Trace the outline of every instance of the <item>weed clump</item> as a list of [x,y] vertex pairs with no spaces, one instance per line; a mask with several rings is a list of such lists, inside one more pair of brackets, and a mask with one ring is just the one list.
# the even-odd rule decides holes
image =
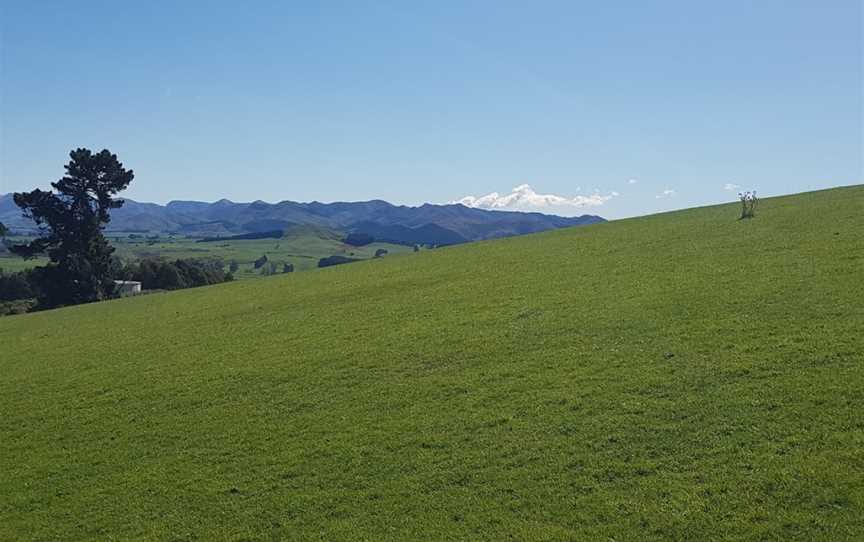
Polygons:
[[753,218],[755,215],[755,210],[758,200],[755,190],[751,192],[749,191],[738,194],[742,205],[742,207],[740,219],[744,219]]

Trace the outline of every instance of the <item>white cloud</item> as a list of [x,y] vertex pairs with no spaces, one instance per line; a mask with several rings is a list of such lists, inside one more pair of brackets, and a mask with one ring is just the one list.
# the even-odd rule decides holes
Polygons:
[[673,197],[676,195],[676,191],[672,189],[666,189],[660,194],[655,196],[656,199],[661,199],[666,198]]
[[736,184],[730,183],[726,183],[723,188],[728,191],[735,191],[740,188],[740,186]]
[[634,184],[636,184],[640,181],[636,180],[638,179],[632,178],[628,180],[628,184],[632,185]]
[[571,198],[552,194],[537,194],[529,184],[524,184],[513,188],[509,194],[503,195],[495,192],[482,196],[467,196],[459,200],[448,202],[452,204],[461,204],[468,207],[486,209],[516,211],[550,211],[566,213],[568,210],[572,211],[578,208],[600,206],[617,195],[616,191],[606,196],[596,192],[589,196],[578,195]]

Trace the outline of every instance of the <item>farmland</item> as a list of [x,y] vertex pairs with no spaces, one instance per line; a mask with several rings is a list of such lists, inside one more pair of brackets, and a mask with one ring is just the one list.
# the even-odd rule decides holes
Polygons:
[[[0,540],[166,539],[199,540],[343,539],[696,540],[701,539],[860,540],[864,519],[864,189],[858,186],[763,200],[752,220],[738,220],[737,205],[721,205],[458,246],[303,273],[79,306],[0,319],[0,517]],[[248,260],[270,247],[274,254],[334,254],[320,237],[301,248],[271,239],[219,247],[221,257]],[[180,243],[146,248],[185,257],[219,243]]]
[[[315,268],[320,258],[337,255],[358,259],[372,258],[377,250],[384,249],[390,255],[412,252],[412,247],[387,243],[374,243],[360,247],[343,244],[344,234],[327,229],[308,226],[294,226],[286,231],[280,239],[231,240],[200,242],[201,238],[169,235],[148,235],[124,232],[110,232],[106,235],[116,250],[116,255],[123,261],[133,261],[145,258],[154,258],[170,260],[181,258],[221,258],[227,267],[233,260],[239,264],[239,270],[235,274],[236,279],[261,277],[259,270],[255,269],[253,262],[264,254],[281,269],[283,264],[292,264],[297,272]],[[0,269],[7,271],[17,271],[46,264],[47,258],[25,260],[6,253],[0,255]],[[21,242],[26,238],[12,238],[9,242]]]

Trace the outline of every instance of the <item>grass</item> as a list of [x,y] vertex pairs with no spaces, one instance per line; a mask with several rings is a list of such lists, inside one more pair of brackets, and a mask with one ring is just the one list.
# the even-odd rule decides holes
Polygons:
[[167,259],[221,257],[227,265],[233,260],[238,261],[239,269],[235,275],[236,279],[261,277],[260,270],[254,269],[254,261],[265,255],[278,266],[277,272],[281,273],[283,264],[292,263],[296,271],[303,271],[317,268],[318,259],[334,255],[341,255],[358,259],[371,259],[377,250],[382,248],[388,251],[388,255],[404,254],[412,251],[412,247],[383,243],[375,243],[361,247],[355,247],[342,243],[343,234],[309,226],[295,226],[287,231],[282,239],[273,239],[220,241],[198,243],[195,239],[177,238],[164,238],[152,244],[145,239],[111,238],[118,250],[118,255],[126,259],[138,259],[146,257],[154,257]]
[[861,540],[864,519],[864,186],[763,200],[755,219],[739,221],[737,205],[710,207],[438,250],[298,274],[141,297],[0,319],[0,517],[0,539],[272,540],[276,539],[643,540]]
[[[120,258],[127,261],[145,258],[159,258],[171,260],[181,258],[203,258],[218,257],[224,260],[227,268],[233,259],[240,265],[234,278],[261,278],[260,270],[254,269],[254,261],[266,254],[269,260],[276,262],[280,274],[284,263],[292,263],[296,271],[303,271],[317,268],[318,260],[335,254],[358,259],[371,259],[379,248],[387,250],[389,256],[412,253],[413,247],[384,243],[374,243],[361,247],[355,247],[342,243],[343,234],[320,228],[305,226],[295,226],[287,231],[283,239],[237,240],[200,243],[194,238],[163,236],[155,240],[148,240],[140,233],[134,238],[113,231],[106,234]],[[0,268],[8,272],[20,271],[47,264],[47,258],[25,259],[3,252],[0,256]],[[26,238],[16,238],[14,242],[26,242]]]
[[37,258],[26,260],[18,256],[12,255],[8,253],[4,253],[0,255],[0,270],[10,273],[24,271],[38,266],[42,266],[48,263],[48,258]]
[[388,255],[404,254],[412,251],[412,247],[383,243],[375,243],[361,247],[355,247],[342,243],[343,234],[310,226],[295,226],[287,231],[282,239],[273,239],[220,241],[200,243],[194,239],[165,237],[153,242],[143,238],[131,239],[125,236],[109,236],[120,257],[129,260],[150,257],[169,259],[218,257],[224,260],[227,266],[233,259],[239,263],[239,271],[234,275],[237,279],[261,277],[260,270],[254,269],[254,261],[265,255],[278,266],[277,272],[281,273],[283,264],[292,263],[296,271],[303,271],[317,268],[318,259],[334,255],[340,255],[360,259],[372,258],[376,250],[383,248],[388,251]]
[[8,244],[21,244],[29,242],[31,238],[25,237],[11,236],[4,239],[0,239],[0,271],[10,273],[22,271],[38,266],[45,265],[48,261],[48,257],[39,257],[28,260],[22,258],[9,252],[3,245]]

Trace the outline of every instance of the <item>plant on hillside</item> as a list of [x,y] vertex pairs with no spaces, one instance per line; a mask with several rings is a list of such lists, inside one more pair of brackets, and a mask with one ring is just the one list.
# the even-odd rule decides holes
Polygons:
[[94,155],[89,149],[79,148],[70,153],[70,162],[65,166],[66,175],[51,184],[53,191],[36,190],[14,194],[14,201],[22,210],[24,216],[33,220],[40,229],[39,236],[31,242],[12,246],[11,251],[27,259],[46,252],[51,261],[47,266],[36,268],[34,277],[40,286],[39,305],[45,308],[95,301],[110,297],[114,291],[111,257],[114,249],[103,235],[104,226],[110,222],[110,210],[121,207],[124,201],[113,197],[128,186],[134,177],[133,170],[126,170],[116,156],[106,149]]
[[277,273],[277,269],[278,267],[276,261],[269,261],[261,267],[260,271],[260,275],[264,276],[268,276],[273,275]]
[[755,210],[758,200],[755,190],[751,192],[738,193],[742,206],[742,210],[740,219],[753,218],[755,215]]

